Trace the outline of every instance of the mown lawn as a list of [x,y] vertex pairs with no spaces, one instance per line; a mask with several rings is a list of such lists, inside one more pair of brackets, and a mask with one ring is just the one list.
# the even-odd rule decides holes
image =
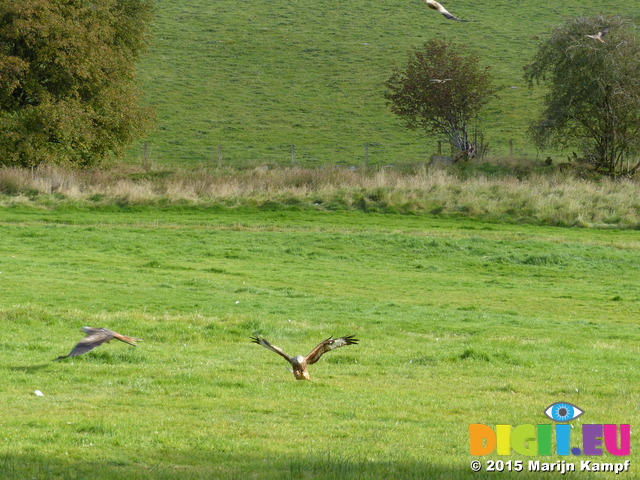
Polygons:
[[[0,210],[0,367],[4,381],[0,383],[0,470],[5,478],[483,478],[469,469],[468,424],[552,423],[541,412],[560,399],[577,405],[586,413],[572,423],[630,423],[634,427],[640,419],[636,365],[639,351],[640,241],[637,232],[507,225],[420,216],[263,209],[116,207],[47,210],[19,207]],[[249,341],[249,335],[260,334],[292,354],[305,354],[322,338],[354,333],[361,343],[328,354],[310,368],[312,382],[296,382],[281,358]],[[116,341],[78,358],[53,363],[80,339],[82,325],[101,326],[144,339],[136,349]],[[632,437],[632,475],[638,474]],[[537,459],[578,461],[554,456]],[[619,461],[608,455],[598,460]]]

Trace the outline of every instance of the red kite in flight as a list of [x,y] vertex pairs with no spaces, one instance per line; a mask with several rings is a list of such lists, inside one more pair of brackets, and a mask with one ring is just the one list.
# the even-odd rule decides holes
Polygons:
[[603,37],[609,32],[609,27],[606,27],[594,35],[586,35],[587,37],[598,40],[599,41],[604,43]]
[[81,329],[86,335],[86,337],[80,341],[68,355],[58,357],[56,360],[60,360],[69,357],[79,356],[90,351],[106,342],[107,343],[114,338],[126,343],[135,347],[135,342],[142,340],[122,335],[116,332],[103,328],[93,328],[85,326]]
[[450,13],[438,2],[434,0],[425,0],[426,4],[427,3],[428,7],[434,9],[438,11],[446,18],[451,20],[462,21],[467,21],[456,17]]
[[280,348],[273,345],[263,338],[255,337],[251,337],[253,342],[263,346],[285,358],[293,366],[293,374],[297,380],[311,380],[306,366],[316,363],[324,353],[328,352],[337,348],[348,345],[356,344],[359,340],[354,338],[353,334],[336,339],[330,337],[317,345],[306,357],[300,355],[292,357],[287,354]]

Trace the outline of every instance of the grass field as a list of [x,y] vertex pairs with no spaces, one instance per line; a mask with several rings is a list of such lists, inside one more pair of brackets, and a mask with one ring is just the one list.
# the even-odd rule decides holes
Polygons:
[[[129,163],[146,159],[143,167],[117,165],[112,170],[0,169],[0,479],[472,479],[497,478],[558,478],[559,474],[471,473],[468,424],[550,424],[542,410],[554,402],[569,401],[586,412],[572,424],[578,432],[582,423],[632,424],[632,456],[588,458],[608,462],[632,460],[631,471],[620,478],[640,478],[634,428],[640,422],[640,383],[636,365],[640,351],[640,223],[638,182],[589,179],[590,172],[554,172],[561,156],[546,168],[541,160],[549,153],[537,154],[524,135],[539,108],[542,91],[529,92],[521,78],[522,68],[546,32],[570,15],[623,14],[640,23],[638,0],[556,3],[458,0],[445,5],[468,24],[446,21],[422,2],[157,1],[152,48],[139,66],[146,102],[158,108],[157,130],[129,151]],[[458,41],[491,65],[501,90],[482,123],[493,155],[506,155],[514,140],[513,157],[542,155],[534,166],[477,164],[447,170],[407,167],[434,154],[437,138],[425,139],[403,129],[383,105],[383,82],[409,51],[437,35]],[[310,368],[311,382],[295,381],[283,359],[249,341],[260,334],[292,354],[305,354],[324,337],[356,334],[361,343],[328,354]],[[75,359],[52,360],[69,352],[82,335],[81,326],[106,327],[143,340],[137,349],[116,341]],[[291,144],[299,165],[364,163],[364,143],[375,168],[272,168],[273,164],[291,163]],[[581,457],[535,457],[536,460],[580,462]],[[530,460],[515,453],[507,458],[493,454],[487,458],[506,460]],[[563,477],[611,478],[582,472]],[[223,169],[195,168],[216,166],[219,144]],[[269,167],[230,169],[240,164]]]
[[525,132],[541,107],[542,89],[529,90],[522,80],[522,69],[546,34],[569,17],[609,14],[626,16],[640,24],[640,8],[636,0],[567,0],[553,5],[538,1],[500,2],[485,0],[456,0],[445,4],[454,14],[471,21],[464,23],[446,21],[440,14],[427,8],[422,0],[377,2],[320,0],[311,3],[298,0],[241,1],[165,0],[157,2],[151,49],[140,65],[140,79],[148,103],[157,108],[157,130],[128,153],[131,162],[141,159],[143,142],[148,142],[148,158],[163,164],[217,163],[217,146],[221,144],[224,164],[291,162],[291,144],[296,144],[295,160],[305,166],[329,163],[363,164],[365,143],[369,143],[369,162],[375,164],[423,161],[436,151],[436,138],[422,138],[419,133],[406,131],[388,110],[383,97],[384,83],[395,67],[405,64],[408,52],[435,37],[444,37],[464,45],[494,72],[496,85],[501,88],[498,99],[489,105],[482,120],[491,156],[509,155],[509,140],[513,140],[514,157],[537,155]]
[[524,161],[517,163],[474,162],[445,169],[421,165],[407,166],[402,169],[372,168],[351,169],[330,167],[320,168],[191,169],[148,169],[123,164],[115,168],[81,170],[46,166],[33,170],[9,168],[0,169],[0,206],[31,206],[47,210],[67,208],[121,208],[129,206],[176,206],[204,208],[251,207],[263,209],[288,209],[322,211],[353,211],[474,218],[485,221],[561,226],[640,229],[640,184],[632,179],[589,178],[594,175],[578,164],[572,172],[562,172],[554,167]]
[[[2,327],[0,366],[4,380],[0,385],[0,471],[3,479],[222,478],[530,478],[522,474],[472,474],[469,468],[468,424],[550,424],[541,411],[554,401],[570,401],[586,412],[572,423],[630,423],[633,430],[640,420],[637,360],[639,351],[640,241],[635,231],[579,229],[494,224],[471,220],[354,212],[292,211],[281,209],[166,207],[69,207],[47,210],[19,205],[0,210],[0,320]],[[312,382],[296,382],[281,358],[249,341],[250,334],[262,335],[292,354],[307,353],[321,338],[354,333],[361,343],[328,354],[310,368]],[[52,362],[80,340],[82,325],[101,326],[144,339],[137,348],[114,342],[76,359]],[[620,478],[637,478],[639,459],[632,435],[632,473]],[[568,478],[606,478],[581,472]],[[593,460],[619,461],[609,455]],[[528,459],[515,454],[504,459]]]

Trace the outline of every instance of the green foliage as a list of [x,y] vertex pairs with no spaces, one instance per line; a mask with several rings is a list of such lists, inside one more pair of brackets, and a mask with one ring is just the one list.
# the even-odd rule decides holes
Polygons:
[[484,106],[495,91],[489,71],[489,67],[480,67],[478,57],[474,55],[462,56],[459,52],[460,46],[439,39],[435,39],[426,43],[422,49],[417,49],[410,55],[407,66],[403,69],[397,69],[386,83],[388,90],[386,95],[391,111],[401,117],[410,129],[421,129],[429,133],[445,135],[456,150],[466,156],[475,156],[475,146],[469,142],[470,123]]
[[[640,44],[633,25],[623,18],[598,16],[590,18],[573,18],[551,32],[549,38],[541,44],[531,63],[525,67],[525,78],[530,85],[543,82],[548,84],[549,92],[545,99],[546,107],[539,122],[532,127],[533,138],[541,148],[549,143],[565,146],[569,145],[583,149],[586,159],[602,171],[611,175],[620,174],[634,174],[640,167],[640,161],[634,160],[634,166],[624,165],[627,159],[640,151]],[[610,29],[602,42],[587,36],[595,34],[604,28]]]
[[72,164],[82,166],[96,164],[106,159],[121,156],[128,145],[149,127],[150,111],[138,105],[139,93],[134,83],[134,64],[146,42],[147,27],[151,19],[152,0],[106,0],[99,2],[84,0],[61,2],[46,0],[0,0],[0,139],[0,163],[7,165],[33,166],[43,162]]

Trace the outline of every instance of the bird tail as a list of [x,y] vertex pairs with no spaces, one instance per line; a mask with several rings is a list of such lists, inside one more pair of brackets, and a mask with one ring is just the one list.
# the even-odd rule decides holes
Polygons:
[[119,340],[132,346],[136,347],[138,346],[134,343],[138,341],[142,341],[142,339],[141,339],[130,337],[120,334],[114,332],[114,338],[118,339]]

